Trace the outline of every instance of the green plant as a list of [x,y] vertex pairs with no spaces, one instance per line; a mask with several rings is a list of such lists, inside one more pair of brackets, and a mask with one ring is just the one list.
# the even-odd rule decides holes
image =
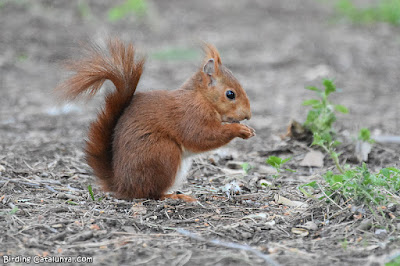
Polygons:
[[[298,189],[307,197],[312,198],[316,199],[315,198],[312,194],[314,193],[308,191],[308,189],[312,189],[313,190],[318,189],[318,186],[317,181],[314,181],[298,186]],[[323,199],[325,197],[320,197],[319,200]]]
[[332,126],[336,119],[335,111],[343,113],[348,113],[348,110],[345,106],[331,103],[328,98],[330,94],[336,91],[336,87],[331,80],[323,80],[324,90],[313,87],[307,87],[306,89],[316,92],[319,99],[315,99],[305,100],[303,103],[304,106],[311,106],[312,108],[308,113],[304,126],[313,133],[313,142],[312,144],[320,147],[330,155],[334,162],[338,170],[342,173],[345,173],[339,162],[339,154],[337,153],[335,148],[341,143],[334,139],[335,133]]
[[334,133],[332,125],[336,120],[335,110],[344,113],[348,113],[348,110],[345,106],[332,104],[328,99],[330,94],[336,91],[336,87],[331,80],[326,79],[322,81],[325,88],[326,89],[322,90],[312,86],[310,87],[306,87],[306,89],[316,92],[319,99],[313,99],[305,100],[303,103],[304,106],[311,106],[312,108],[308,113],[304,126],[311,130],[313,133],[317,133],[321,135],[330,134]]
[[386,22],[391,24],[400,25],[400,0],[382,0],[378,1],[375,5],[371,5],[367,7],[362,8],[355,5],[352,0],[340,0],[336,2],[335,7],[336,11],[343,16],[347,17],[349,19],[353,22],[358,23]]
[[252,169],[252,166],[248,163],[247,162],[242,164],[241,165],[241,166],[247,176],[248,172]]
[[365,202],[375,204],[373,205],[385,204],[394,199],[393,194],[400,192],[400,169],[391,167],[382,169],[376,174],[370,172],[366,164],[361,165],[363,166],[346,170],[344,174],[335,175],[332,171],[328,171],[323,177],[329,186],[325,192],[329,196],[336,192],[340,192],[340,195],[344,197],[347,200],[352,199],[358,202]]
[[92,187],[91,185],[88,185],[88,189],[90,196],[93,201],[95,201],[95,199]]
[[16,206],[14,206],[10,211],[6,212],[0,212],[0,214],[1,216],[6,215],[13,215],[20,209]]
[[[340,143],[335,139],[336,135],[332,127],[336,119],[335,111],[343,113],[348,113],[347,108],[341,105],[334,105],[329,101],[328,96],[337,90],[335,86],[330,80],[324,80],[325,90],[321,90],[315,87],[309,87],[308,89],[316,92],[320,99],[305,100],[302,104],[313,108],[308,112],[307,119],[303,125],[313,133],[313,140],[312,144],[321,147],[324,151],[328,153],[335,163],[336,167],[340,173],[335,175],[331,170],[322,175],[327,185],[321,186],[317,180],[297,187],[303,194],[309,197],[315,198],[310,190],[322,189],[323,195],[317,199],[326,199],[335,204],[335,200],[342,199],[346,202],[351,200],[360,203],[366,203],[370,210],[375,216],[375,212],[370,205],[382,205],[391,202],[399,203],[400,179],[400,169],[392,167],[383,168],[378,173],[372,173],[364,163],[361,167],[356,167],[352,168],[348,167],[344,168],[339,164],[339,157],[340,153],[336,152],[336,148]],[[363,128],[359,132],[358,139],[365,142],[373,143],[369,129]],[[383,217],[384,213],[380,210]]]
[[366,142],[371,143],[371,144],[375,142],[372,138],[371,140],[371,135],[370,130],[366,128],[361,128],[359,132],[358,139],[359,140]]
[[[93,189],[91,185],[88,185],[88,189],[89,193],[90,196],[93,201],[96,201],[94,194]],[[99,197],[97,201],[101,201],[103,198],[101,197]]]
[[346,239],[344,239],[341,244],[342,248],[345,250],[347,250],[348,244],[348,240]]
[[266,163],[268,164],[277,170],[277,174],[273,175],[274,178],[278,178],[283,171],[295,172],[293,171],[295,170],[287,169],[282,169],[282,166],[286,163],[291,160],[291,157],[284,159],[274,156],[270,156],[266,159]]
[[[331,202],[337,202],[341,199],[345,202],[352,201],[358,204],[365,202],[374,214],[374,212],[370,205],[378,206],[387,204],[391,202],[399,204],[400,180],[400,169],[392,167],[384,168],[377,173],[371,173],[366,164],[364,164],[360,167],[346,169],[345,174],[335,174],[331,171],[329,171],[322,176],[326,182],[326,185],[321,185],[316,181],[301,185],[297,188],[306,196],[312,198],[317,199],[310,190],[322,189],[324,195],[317,198],[321,200],[325,199]],[[381,210],[382,217],[384,215]]]
[[147,4],[146,0],[126,0],[125,2],[112,8],[108,11],[108,17],[109,21],[117,21],[122,19],[130,14],[135,14],[139,16],[142,16],[146,14],[147,10]]
[[88,1],[82,0],[78,2],[77,7],[78,10],[81,17],[82,18],[87,18],[91,15],[91,11],[89,6],[87,2]]
[[400,264],[400,255],[398,254],[396,255],[394,256],[396,257],[389,259],[391,260],[383,265],[387,266],[399,266]]

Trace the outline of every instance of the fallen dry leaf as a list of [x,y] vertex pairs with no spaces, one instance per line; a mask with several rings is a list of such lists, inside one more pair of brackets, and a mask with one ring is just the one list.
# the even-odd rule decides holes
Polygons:
[[293,201],[278,194],[275,194],[274,197],[275,202],[279,204],[281,204],[292,207],[307,208],[308,206],[308,204],[304,202],[297,201]]
[[255,214],[251,214],[244,217],[242,218],[245,219],[259,219],[263,220],[267,218],[268,217],[270,216],[266,213],[257,213]]
[[141,204],[135,204],[130,208],[132,209],[130,209],[134,216],[135,215],[143,215],[147,213],[147,211],[146,207]]
[[311,144],[312,139],[312,135],[311,131],[307,129],[300,123],[294,120],[291,120],[287,128],[287,130],[286,134],[281,136],[282,139],[285,139],[287,137],[300,141],[310,142]]
[[293,233],[300,236],[307,236],[309,235],[309,231],[308,230],[303,228],[299,228],[295,227],[296,228],[292,228],[291,231]]
[[318,227],[316,223],[312,221],[309,221],[305,223],[305,224],[297,226],[299,227],[314,231],[318,229]]

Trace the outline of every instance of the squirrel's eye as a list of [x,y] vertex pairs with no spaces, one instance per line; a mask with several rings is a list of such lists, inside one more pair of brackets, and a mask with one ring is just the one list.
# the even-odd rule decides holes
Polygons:
[[229,90],[227,91],[226,92],[226,96],[227,98],[232,100],[235,99],[235,93],[233,91]]

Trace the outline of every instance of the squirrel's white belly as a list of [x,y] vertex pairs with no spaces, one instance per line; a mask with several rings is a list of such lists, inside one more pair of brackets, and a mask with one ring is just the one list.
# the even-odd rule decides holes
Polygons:
[[182,154],[182,158],[181,163],[176,175],[174,183],[169,189],[168,193],[173,193],[181,187],[183,183],[186,179],[194,158],[197,154],[198,153],[193,153],[186,150],[184,150]]

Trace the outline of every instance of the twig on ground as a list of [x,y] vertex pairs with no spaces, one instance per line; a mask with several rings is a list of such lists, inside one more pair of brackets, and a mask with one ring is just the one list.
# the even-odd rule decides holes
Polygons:
[[181,234],[196,240],[210,243],[219,246],[247,251],[251,252],[255,255],[263,259],[270,265],[278,266],[279,264],[269,256],[264,254],[257,250],[249,246],[235,243],[231,242],[226,242],[215,239],[209,240],[190,232],[184,229],[179,228],[175,230]]
[[344,209],[340,206],[326,194],[324,190],[320,185],[319,183],[318,185],[321,191],[328,200],[330,201],[336,206],[342,210]]

